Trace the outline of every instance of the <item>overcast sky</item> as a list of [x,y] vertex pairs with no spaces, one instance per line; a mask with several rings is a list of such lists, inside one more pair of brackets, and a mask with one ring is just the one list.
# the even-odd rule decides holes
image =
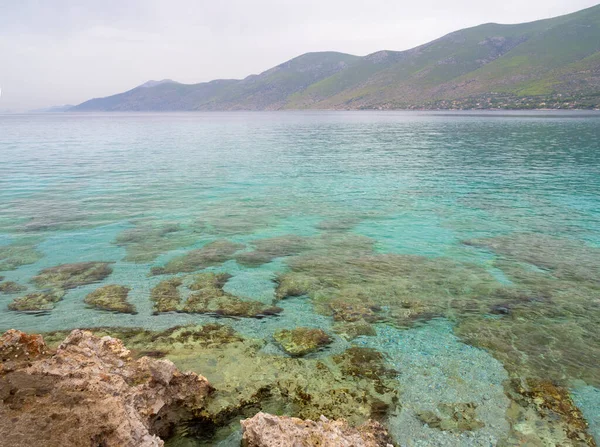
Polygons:
[[399,50],[408,49],[455,30],[488,22],[515,23],[547,18],[572,12],[598,4],[597,0],[345,0],[10,0],[0,0],[0,109],[27,109],[67,103],[77,104],[89,98],[105,96],[127,90],[148,80],[168,78],[187,83],[201,82],[217,78],[242,78],[252,73],[257,73],[306,52],[331,50],[363,55],[382,49]]

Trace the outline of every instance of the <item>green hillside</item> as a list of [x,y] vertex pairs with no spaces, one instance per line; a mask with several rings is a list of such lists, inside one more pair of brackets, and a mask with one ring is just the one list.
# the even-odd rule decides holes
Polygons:
[[334,52],[304,54],[258,75],[252,75],[242,80],[216,80],[210,82],[190,85],[173,82],[163,83],[153,87],[140,86],[124,93],[108,97],[89,100],[70,110],[77,111],[136,111],[219,110],[254,110],[279,109],[286,105],[289,96],[295,92],[303,90],[312,84],[345,69],[360,57]]
[[240,110],[319,109],[470,108],[600,108],[600,5],[591,8],[556,18],[515,25],[486,24],[452,33],[426,44],[407,51],[381,51],[362,57],[330,52],[305,54],[260,74],[241,80],[224,80],[192,85],[165,83],[151,87],[137,88],[119,95],[85,102],[71,110]]

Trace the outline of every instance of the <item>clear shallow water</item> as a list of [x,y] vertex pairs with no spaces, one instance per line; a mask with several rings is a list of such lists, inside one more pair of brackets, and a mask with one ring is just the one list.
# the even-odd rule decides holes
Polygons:
[[[276,329],[303,326],[324,328],[335,340],[331,346],[311,356],[326,358],[354,345],[369,346],[383,352],[390,363],[401,370],[409,348],[415,348],[415,377],[429,348],[446,339],[449,347],[429,354],[441,362],[455,362],[459,371],[488,371],[481,381],[466,379],[473,387],[456,387],[454,401],[496,403],[479,405],[480,420],[492,420],[509,406],[505,398],[481,397],[486,383],[495,390],[509,377],[548,379],[570,388],[597,436],[600,365],[600,115],[565,113],[486,113],[482,114],[293,112],[289,113],[247,113],[0,116],[0,276],[28,287],[27,291],[0,295],[0,330],[54,331],[82,327],[141,327],[160,331],[181,324],[217,322],[231,326],[246,337],[265,339],[264,355],[283,355],[271,338]],[[243,300],[281,306],[281,314],[262,318],[217,318],[214,313],[154,312],[151,291],[160,282],[173,276],[184,278],[200,270],[231,274],[222,291]],[[30,281],[44,268],[81,261],[111,262],[112,274],[100,281],[69,289],[53,309],[40,313],[10,311],[7,306],[16,298],[41,289]],[[104,283],[130,286],[128,299],[138,314],[113,313],[91,308],[82,300]],[[181,256],[216,241],[240,244],[192,266]],[[473,445],[484,445],[507,434],[509,424],[499,423],[468,438]],[[406,410],[393,419],[402,429],[419,425],[409,412],[414,410],[415,390],[406,388]],[[376,337],[342,337],[356,320],[379,324]],[[278,301],[275,296],[285,295],[286,279],[302,297]],[[434,441],[414,427],[415,445]],[[152,267],[174,266],[167,274],[151,275]],[[439,334],[422,338],[420,330]],[[258,255],[250,262],[242,254]],[[180,286],[184,300],[189,292]]]

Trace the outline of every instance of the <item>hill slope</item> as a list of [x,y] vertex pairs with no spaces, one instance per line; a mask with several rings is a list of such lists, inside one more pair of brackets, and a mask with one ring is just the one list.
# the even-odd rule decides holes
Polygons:
[[221,80],[191,85],[168,82],[137,88],[118,95],[88,101],[71,109],[76,111],[93,110],[258,110],[303,109],[482,108],[576,108],[600,108],[600,5],[575,13],[551,19],[515,25],[486,24],[454,32],[434,41],[407,51],[381,51],[363,57],[331,52],[305,54],[258,75],[249,76],[243,80]]

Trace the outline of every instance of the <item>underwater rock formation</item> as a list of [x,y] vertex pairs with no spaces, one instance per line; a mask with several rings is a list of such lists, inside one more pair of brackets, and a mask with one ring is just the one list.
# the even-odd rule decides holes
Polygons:
[[164,267],[154,267],[150,270],[152,275],[172,274],[183,273],[189,273],[209,267],[219,265],[231,259],[236,252],[244,248],[243,244],[234,243],[227,240],[218,240],[207,244],[201,248],[190,251],[183,255],[170,260]]
[[275,341],[279,344],[286,353],[294,357],[299,356],[303,356],[319,349],[328,344],[333,340],[321,329],[299,327],[290,330],[282,329],[275,332],[274,337]]
[[0,283],[0,293],[10,294],[22,292],[28,289],[24,286],[17,283],[13,281],[5,281]]
[[552,381],[530,378],[526,379],[513,379],[507,386],[507,393],[514,402],[508,414],[517,422],[513,430],[517,431],[525,443],[529,442],[533,444],[540,443],[544,445],[579,446],[596,447],[596,443],[588,431],[588,424],[582,414],[573,401],[567,389]]
[[375,322],[383,318],[379,315],[382,310],[381,307],[370,300],[366,293],[355,293],[351,294],[347,293],[340,297],[330,301],[328,304],[331,310],[334,321],[355,322]]
[[125,261],[137,263],[144,263],[153,261],[160,255],[166,252],[194,244],[198,238],[198,234],[185,228],[178,224],[163,223],[155,225],[148,223],[141,223],[130,229],[125,230],[116,237],[115,244],[119,246],[125,247],[126,251]]
[[488,306],[488,312],[500,316],[495,318],[489,318],[481,311],[464,312],[454,331],[466,343],[489,350],[515,376],[544,378],[552,380],[562,380],[566,377],[583,380],[592,386],[600,386],[600,363],[596,360],[600,355],[600,333],[597,329],[600,322],[600,289],[584,282],[553,279],[544,273],[521,270],[502,264],[503,269],[522,290],[510,293],[492,294],[480,301]]
[[465,264],[442,258],[429,258],[421,256],[388,254],[367,254],[357,240],[358,246],[343,248],[332,245],[323,253],[312,251],[286,259],[292,272],[279,276],[276,297],[281,298],[292,295],[308,295],[319,313],[332,316],[338,321],[363,321],[367,322],[390,321],[400,326],[409,327],[417,321],[425,321],[447,313],[450,305],[458,307],[465,302],[487,294],[501,286],[496,279],[480,266]]
[[465,244],[488,249],[504,257],[533,265],[539,268],[550,271],[553,276],[564,279],[600,282],[600,248],[590,246],[580,241],[566,238],[559,238],[537,233],[515,233],[507,235],[490,238],[469,240],[464,242]]
[[392,447],[391,439],[385,430],[378,422],[370,421],[357,428],[350,427],[344,420],[336,420],[332,421],[323,416],[318,421],[306,420],[282,416],[275,416],[260,412],[253,417],[241,421],[243,433],[242,446],[247,447],[281,447],[285,446],[304,447],[318,446],[323,447]]
[[475,411],[477,407],[475,403],[457,403],[455,404],[443,403],[438,405],[437,411],[423,411],[416,414],[420,420],[432,428],[436,428],[443,431],[456,432],[472,431],[483,427],[486,425],[477,419]]
[[192,276],[192,282],[188,285],[188,289],[193,291],[197,291],[205,289],[217,289],[222,290],[224,286],[227,282],[232,276],[227,273],[203,273],[196,275]]
[[322,231],[341,232],[349,231],[359,223],[361,219],[353,218],[341,218],[339,219],[330,219],[319,222],[316,226],[317,229]]
[[168,312],[202,313],[233,317],[259,317],[278,314],[283,310],[278,307],[266,305],[258,301],[243,299],[224,292],[223,287],[230,277],[228,274],[208,272],[198,274],[185,278],[188,288],[192,293],[188,293],[187,300],[183,300],[179,288],[184,282],[182,278],[172,278],[162,281],[151,290],[151,299],[154,303],[155,313]]
[[248,267],[256,267],[269,262],[277,258],[289,256],[298,254],[310,247],[311,239],[294,235],[286,235],[277,237],[256,240],[251,243],[255,247],[255,251],[239,253],[236,257],[238,263]]
[[271,206],[269,202],[244,201],[234,200],[231,203],[227,200],[220,200],[213,203],[205,203],[202,210],[202,217],[196,220],[194,227],[198,232],[205,233],[221,237],[250,234],[262,228],[266,228],[274,226],[280,216],[278,216],[278,211]]
[[[580,379],[593,386],[600,386],[600,363],[594,360],[600,356],[600,332],[596,329],[600,323],[600,249],[570,240],[540,235],[511,235],[471,241],[470,245],[491,249],[499,255],[487,265],[462,262],[446,257],[432,257],[398,254],[381,254],[374,251],[371,242],[331,232],[330,237],[319,236],[311,238],[310,248],[299,254],[284,259],[290,270],[277,276],[276,300],[294,296],[306,296],[319,314],[333,317],[341,335],[343,324],[356,323],[366,335],[370,332],[367,325],[382,322],[402,328],[410,328],[439,317],[456,321],[456,333],[468,344],[486,349],[502,362],[510,372],[523,377],[544,377],[558,381],[565,378]],[[344,337],[351,340],[354,336],[350,329]]]
[[35,238],[29,238],[13,242],[12,244],[0,246],[0,271],[4,271],[15,270],[21,266],[35,263],[43,257],[42,253],[38,251],[35,247],[39,240]]
[[203,273],[195,276],[194,281],[189,287],[193,292],[182,307],[177,309],[183,312],[194,313],[207,313],[225,316],[242,317],[257,317],[277,314],[281,312],[282,308],[271,306],[267,306],[263,303],[258,301],[241,299],[233,295],[224,292],[223,287],[230,275],[207,273]]
[[310,292],[317,290],[321,288],[318,279],[308,275],[290,272],[284,273],[277,276],[276,281],[277,285],[275,294],[277,300],[286,299],[284,298],[306,295]]
[[363,336],[375,336],[376,332],[374,328],[371,324],[364,322],[357,321],[359,322],[352,322],[348,323],[344,322],[338,322],[333,325],[333,331],[348,341],[353,340],[358,337]]
[[383,382],[385,378],[393,378],[397,375],[396,371],[386,366],[386,362],[383,354],[375,349],[364,347],[353,346],[342,354],[333,357],[334,362],[340,366],[343,372],[351,376],[364,377],[375,380],[379,382]]
[[112,447],[159,447],[165,445],[159,436],[165,436],[180,419],[203,406],[212,389],[205,378],[194,373],[181,373],[169,360],[157,360],[146,357],[132,361],[130,351],[125,348],[121,341],[110,337],[99,338],[86,331],[74,330],[54,352],[48,350],[40,336],[31,336],[13,330],[4,334],[0,339],[0,416],[0,438],[4,444],[16,447],[37,445],[75,447],[90,445]]
[[152,289],[150,298],[154,303],[154,308],[156,313],[177,311],[181,302],[181,296],[178,287],[182,284],[182,280],[179,278],[170,278],[159,283]]
[[52,290],[44,292],[34,292],[24,296],[16,298],[12,302],[8,304],[8,309],[14,311],[33,312],[48,311],[53,309],[56,303],[60,301],[64,296],[64,292],[61,290]]
[[66,290],[89,284],[93,284],[102,280],[109,276],[112,272],[112,268],[108,262],[79,262],[81,263],[64,264],[49,268],[43,269],[38,275],[34,276],[32,280],[35,285],[40,288],[54,288]]
[[89,305],[96,308],[115,312],[136,314],[135,306],[126,301],[130,288],[119,285],[107,285],[97,289],[86,296],[84,302]]

